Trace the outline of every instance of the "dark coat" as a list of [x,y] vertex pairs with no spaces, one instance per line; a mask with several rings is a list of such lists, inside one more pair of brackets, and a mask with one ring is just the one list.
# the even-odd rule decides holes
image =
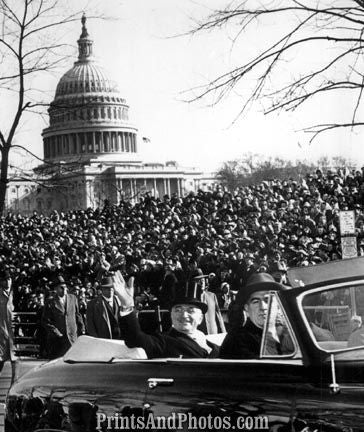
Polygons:
[[[117,318],[109,314],[108,315],[107,306],[101,295],[96,298],[90,301],[87,306],[86,317],[86,322],[87,334],[94,337],[109,339],[112,339],[112,326],[120,326]],[[116,297],[114,297],[114,303],[117,310],[116,316],[119,316],[120,305]]]
[[141,330],[135,311],[130,314],[120,318],[120,325],[124,327],[126,335],[125,340],[126,345],[130,348],[139,347],[143,348],[146,352],[148,358],[164,358],[168,357],[185,358],[199,358],[216,357],[218,353],[218,346],[207,342],[212,349],[210,354],[203,348],[188,336],[179,332],[173,328],[167,333],[151,335],[145,333]]
[[170,309],[173,303],[173,301],[176,296],[176,289],[178,284],[178,280],[174,273],[172,272],[165,276],[160,289],[158,296],[160,303],[160,307],[163,308]]
[[220,349],[220,357],[227,359],[248,359],[259,358],[263,330],[252,323],[250,319],[247,319],[245,326],[236,326],[231,329],[226,336]]
[[[220,357],[227,359],[248,359],[259,358],[263,332],[263,330],[252,323],[252,321],[248,318],[244,326],[236,326],[231,329],[226,336],[220,349]],[[281,343],[273,338],[270,333],[267,333],[265,350],[265,354],[272,355],[282,355],[282,350]],[[293,346],[287,345],[286,353],[293,353]],[[287,339],[287,344],[290,342]]]
[[66,299],[65,308],[62,304],[58,296],[53,297],[47,300],[45,304],[42,319],[42,324],[47,333],[47,342],[50,358],[55,358],[63,355],[76,340],[79,335],[84,333],[84,324],[79,311],[77,298],[72,294],[67,294]]

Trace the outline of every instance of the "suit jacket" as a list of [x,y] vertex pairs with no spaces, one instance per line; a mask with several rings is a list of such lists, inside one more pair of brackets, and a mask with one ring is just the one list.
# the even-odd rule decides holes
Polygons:
[[120,318],[121,326],[125,327],[125,343],[129,348],[140,347],[146,351],[148,358],[172,357],[195,358],[217,357],[218,353],[218,347],[210,342],[206,343],[213,349],[210,354],[196,342],[185,334],[179,332],[173,328],[167,333],[149,335],[143,332],[140,327],[135,311]]
[[225,326],[218,303],[217,296],[213,293],[206,290],[201,293],[201,301],[207,303],[208,309],[201,324],[198,328],[206,334],[210,334],[225,333],[226,331]]
[[[105,302],[101,295],[96,298],[90,301],[87,306],[86,317],[86,322],[87,334],[94,337],[109,339],[112,339],[112,331],[109,316]],[[117,305],[117,316],[119,316],[119,311],[120,307],[118,299],[114,295],[114,301]],[[115,322],[114,324],[119,325],[118,321],[115,317]]]
[[229,330],[228,334],[226,336],[220,349],[220,357],[227,359],[250,359],[259,358],[260,349],[263,331],[252,323],[250,319],[247,319],[245,325],[236,326]]
[[73,344],[77,338],[78,335],[84,333],[84,324],[79,311],[77,298],[72,294],[66,294],[66,301],[64,307],[58,296],[53,297],[47,300],[43,310],[42,323],[47,332],[48,339],[53,340],[59,339],[63,337],[71,344]]
[[[258,327],[248,318],[246,321],[245,325],[236,326],[229,331],[224,340],[221,346],[220,353],[220,358],[231,359],[250,359],[259,358],[263,332],[263,329]],[[282,355],[282,348],[280,343],[269,334],[267,334],[265,353],[272,355]],[[292,344],[291,347],[287,346],[286,354],[293,352]]]

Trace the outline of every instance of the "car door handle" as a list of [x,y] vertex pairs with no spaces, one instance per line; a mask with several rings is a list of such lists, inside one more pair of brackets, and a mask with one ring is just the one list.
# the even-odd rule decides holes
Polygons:
[[149,389],[153,389],[158,386],[172,386],[174,383],[174,379],[172,378],[149,378],[148,381],[148,385]]

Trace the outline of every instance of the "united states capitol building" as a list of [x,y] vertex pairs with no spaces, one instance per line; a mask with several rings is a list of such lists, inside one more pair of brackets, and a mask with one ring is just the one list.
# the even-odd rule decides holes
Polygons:
[[55,96],[49,107],[49,126],[42,131],[44,162],[34,169],[33,179],[25,180],[14,172],[8,185],[6,205],[7,210],[28,214],[35,211],[47,214],[54,210],[61,211],[102,206],[106,200],[114,204],[123,199],[137,200],[143,194],[147,192],[159,197],[175,194],[182,196],[190,191],[206,187],[211,181],[198,169],[180,167],[176,162],[158,163],[143,163],[139,150],[140,139],[136,125],[130,120],[128,103],[120,93],[115,83],[95,60],[93,53],[93,42],[87,30],[85,16],[82,16],[82,32],[78,42],[78,59],[59,81],[55,92]]

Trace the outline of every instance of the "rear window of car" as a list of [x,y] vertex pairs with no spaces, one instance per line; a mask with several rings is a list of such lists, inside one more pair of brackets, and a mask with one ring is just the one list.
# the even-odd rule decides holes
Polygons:
[[345,286],[316,289],[312,292],[305,294],[302,300],[302,309],[311,335],[318,346],[322,349],[330,352],[364,346],[364,284],[346,284]]

